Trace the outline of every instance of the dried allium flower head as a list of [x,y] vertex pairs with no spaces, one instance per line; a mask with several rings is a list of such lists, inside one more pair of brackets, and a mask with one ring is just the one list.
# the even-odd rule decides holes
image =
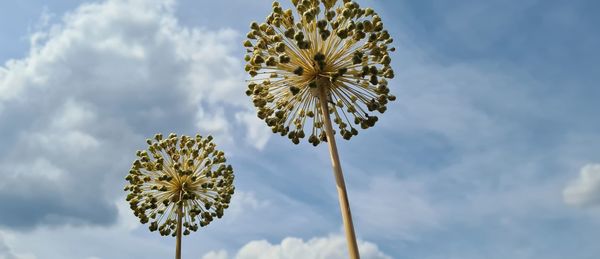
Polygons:
[[[364,129],[374,126],[379,118],[369,113],[376,111],[380,113],[385,112],[387,103],[396,99],[390,92],[387,79],[394,78],[394,73],[390,65],[391,59],[389,53],[395,49],[388,46],[393,40],[384,28],[380,17],[370,8],[362,8],[355,2],[345,0],[340,3],[335,0],[291,0],[295,10],[288,9],[284,10],[278,1],[273,3],[273,11],[267,18],[265,23],[253,22],[244,44],[248,52],[245,58],[247,62],[245,69],[252,77],[248,86],[247,95],[252,96],[254,104],[258,109],[258,117],[264,120],[272,128],[273,132],[288,136],[296,144],[308,134],[308,141],[315,146],[327,139],[323,129],[323,120],[320,106],[319,91],[325,91],[329,105],[329,114],[334,117],[333,121],[337,124],[344,139],[348,139],[358,134],[357,126]],[[304,125],[313,122],[309,133],[305,133]]]
[[223,217],[223,212],[228,206],[235,189],[233,185],[234,176],[232,167],[225,164],[226,159],[222,151],[216,150],[211,135],[203,139],[199,134],[194,137],[183,136],[179,137],[175,134],[171,133],[165,140],[161,134],[155,135],[154,139],[148,139],[148,150],[137,151],[137,157],[126,179],[129,183],[124,189],[129,192],[126,199],[129,203],[131,208],[143,224],[150,222],[149,229],[153,231],[158,231],[163,236],[176,234],[178,211],[182,211],[183,234],[188,235],[192,231],[198,231],[198,221],[200,227],[208,225],[215,217],[219,218]]

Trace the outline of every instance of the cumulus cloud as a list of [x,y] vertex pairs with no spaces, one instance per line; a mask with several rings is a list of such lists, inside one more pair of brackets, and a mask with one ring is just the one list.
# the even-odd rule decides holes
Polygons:
[[203,259],[228,259],[228,254],[226,251],[222,250],[218,251],[212,251],[206,254],[201,258]]
[[[108,226],[74,226],[70,225],[56,226],[42,226],[30,231],[7,230],[1,233],[7,233],[8,243],[14,252],[25,251],[40,258],[66,258],[71,259],[90,258],[94,257],[116,259],[147,258],[165,258],[172,257],[175,239],[162,237],[154,233],[150,233],[145,225],[140,224],[138,219],[133,215],[128,203],[123,199],[119,198],[115,202],[118,214],[115,224]],[[279,200],[278,198],[241,189],[236,189],[236,193],[232,199],[231,206],[226,210],[223,218],[215,221],[208,226],[184,238],[183,258],[200,258],[204,255],[229,257],[226,251],[235,251],[252,240],[271,239],[285,236],[289,233],[294,233],[301,236],[312,236],[319,235],[328,225],[316,212],[312,212],[310,207],[297,204],[289,200]],[[66,255],[63,251],[70,251]],[[290,217],[289,212],[294,212]],[[55,237],[60,233],[60,238]]]
[[30,50],[26,58],[7,61],[0,69],[0,119],[3,125],[0,129],[0,176],[3,180],[0,184],[0,225],[16,228],[26,228],[41,224],[112,224],[116,217],[116,208],[111,201],[121,194],[122,179],[136,150],[144,147],[144,139],[157,132],[189,134],[213,134],[220,145],[231,146],[235,143],[247,143],[250,148],[263,148],[269,135],[268,129],[251,118],[254,112],[242,91],[244,76],[239,58],[232,54],[239,41],[237,32],[225,29],[215,31],[181,26],[174,18],[173,1],[109,0],[102,2],[85,4],[64,16],[60,22],[49,25],[32,34]]
[[578,177],[568,184],[563,191],[563,199],[567,204],[577,206],[584,207],[600,205],[600,164],[589,164],[582,167],[582,168]]
[[[319,237],[304,241],[298,238],[288,237],[282,240],[280,244],[272,244],[265,240],[252,241],[243,246],[233,257],[229,257],[227,252],[223,251],[213,251],[204,255],[202,259],[302,259],[323,259],[348,258],[345,237],[338,235],[332,235],[327,237]],[[359,241],[359,249],[361,254],[361,258],[368,259],[392,259],[385,254],[373,243],[363,241]]]

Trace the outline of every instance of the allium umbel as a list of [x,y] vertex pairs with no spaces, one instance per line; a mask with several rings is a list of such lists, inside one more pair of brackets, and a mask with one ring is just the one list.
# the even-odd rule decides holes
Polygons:
[[126,179],[129,183],[124,189],[129,192],[126,199],[135,215],[144,224],[149,223],[149,231],[157,231],[164,236],[170,235],[176,236],[178,217],[182,220],[183,235],[187,235],[201,227],[208,225],[213,219],[222,217],[224,209],[228,208],[230,201],[235,189],[233,185],[234,176],[232,166],[225,164],[226,159],[222,151],[216,150],[211,136],[204,138],[198,135],[194,137],[183,136],[179,137],[172,133],[164,140],[162,134],[155,135],[154,139],[148,139],[148,150],[137,151],[137,157]]
[[[249,53],[244,57],[247,62],[245,69],[251,77],[246,94],[252,97],[254,105],[258,108],[258,117],[262,119],[271,127],[272,131],[288,137],[295,145],[305,136],[314,147],[327,139],[323,126],[323,118],[319,96],[320,91],[324,91],[329,105],[328,112],[338,126],[340,135],[347,140],[358,134],[358,128],[366,129],[375,125],[378,119],[374,112],[385,113],[387,102],[397,99],[390,92],[387,79],[394,78],[394,73],[390,65],[391,59],[389,53],[395,49],[389,46],[393,41],[377,13],[370,8],[361,8],[356,2],[328,0],[292,0],[295,10],[285,9],[277,2],[272,3],[273,10],[264,23],[253,22],[244,45]],[[311,125],[305,132],[305,124]]]

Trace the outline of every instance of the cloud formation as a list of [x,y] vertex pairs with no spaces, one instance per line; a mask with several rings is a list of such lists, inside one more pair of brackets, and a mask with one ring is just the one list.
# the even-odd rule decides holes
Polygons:
[[16,259],[16,256],[12,253],[10,249],[3,241],[2,237],[0,235],[0,259]]
[[244,78],[238,58],[233,55],[238,36],[236,32],[226,29],[215,31],[182,27],[174,18],[173,1],[110,0],[105,2],[85,4],[63,17],[61,22],[50,25],[32,34],[29,54],[24,59],[10,60],[0,67],[0,119],[4,126],[0,130],[0,175],[3,180],[0,184],[0,224],[13,228],[29,228],[41,224],[112,224],[116,217],[116,208],[111,201],[121,193],[122,179],[136,150],[143,147],[144,139],[157,132],[189,134],[214,134],[218,144],[230,146],[234,143],[246,143],[250,147],[261,149],[269,136],[268,129],[253,119],[254,112],[242,92]]
[[5,242],[3,237],[1,233],[0,234],[0,259],[36,259],[36,257],[31,255],[27,255],[17,254],[12,251],[11,247],[8,246]]
[[[332,235],[327,237],[319,237],[304,241],[298,238],[288,237],[282,240],[280,244],[272,244],[265,240],[252,241],[243,246],[233,257],[229,257],[227,252],[223,251],[213,251],[204,255],[201,259],[296,259],[321,259],[348,258],[345,237],[338,235]],[[363,241],[359,241],[359,249],[361,254],[361,258],[368,259],[390,259],[392,258],[381,252],[375,244]]]
[[563,196],[565,203],[575,206],[584,207],[588,207],[600,205],[600,164],[588,164],[581,168],[579,176],[566,186],[563,192]]

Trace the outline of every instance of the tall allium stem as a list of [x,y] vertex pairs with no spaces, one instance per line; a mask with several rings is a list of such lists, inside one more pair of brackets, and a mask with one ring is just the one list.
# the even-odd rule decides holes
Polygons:
[[319,97],[323,118],[331,160],[336,183],[339,201],[343,222],[349,253],[351,259],[359,259],[360,257],[357,244],[351,213],[349,202],[342,170],[336,144],[335,137],[333,133],[332,125],[329,113],[326,88],[325,86],[321,86],[319,90]]
[[181,253],[182,233],[182,221],[183,215],[182,206],[178,206],[177,214],[177,220],[176,239],[176,259],[181,259]]

